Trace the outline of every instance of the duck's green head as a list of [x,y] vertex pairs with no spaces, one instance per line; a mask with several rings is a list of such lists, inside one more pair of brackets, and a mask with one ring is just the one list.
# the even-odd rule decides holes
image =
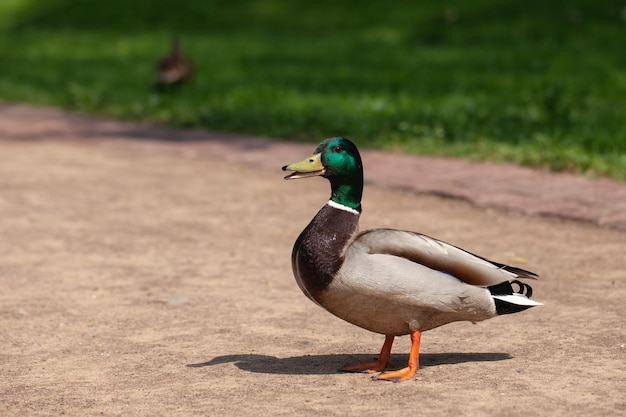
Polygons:
[[317,148],[312,156],[301,161],[283,167],[283,171],[294,171],[284,179],[296,179],[317,176],[322,176],[330,181],[332,190],[331,199],[335,202],[360,211],[360,205],[363,187],[363,171],[361,158],[357,147],[348,139],[341,137],[335,137],[324,140]]

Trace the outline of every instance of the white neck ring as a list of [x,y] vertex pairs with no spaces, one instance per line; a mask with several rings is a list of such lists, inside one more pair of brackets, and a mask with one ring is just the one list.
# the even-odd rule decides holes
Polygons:
[[345,211],[356,215],[360,215],[360,212],[352,208],[338,203],[330,199],[327,203],[328,206]]

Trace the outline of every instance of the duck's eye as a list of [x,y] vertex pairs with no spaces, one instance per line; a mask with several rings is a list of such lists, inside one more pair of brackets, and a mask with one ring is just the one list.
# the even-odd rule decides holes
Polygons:
[[341,153],[343,150],[341,146],[339,145],[338,145],[333,148],[333,152],[337,153]]

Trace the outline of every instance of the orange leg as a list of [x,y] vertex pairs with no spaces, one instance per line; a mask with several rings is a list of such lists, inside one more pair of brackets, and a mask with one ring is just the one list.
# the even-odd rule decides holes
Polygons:
[[389,365],[391,365],[390,355],[392,346],[394,339],[394,335],[386,335],[386,338],[380,353],[377,361],[360,363],[345,366],[342,370],[351,372],[358,371],[364,371],[370,373],[379,372],[385,369]]
[[395,371],[386,372],[378,376],[378,379],[390,380],[396,382],[406,381],[414,376],[419,366],[419,352],[421,335],[420,331],[417,330],[410,333],[411,343],[412,343],[408,362],[408,366],[402,369]]

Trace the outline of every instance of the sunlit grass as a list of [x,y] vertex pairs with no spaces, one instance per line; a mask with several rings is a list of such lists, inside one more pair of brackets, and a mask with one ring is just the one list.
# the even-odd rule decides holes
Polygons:
[[[52,105],[127,119],[148,119],[180,126],[193,126],[310,141],[334,135],[346,135],[364,146],[484,160],[491,160],[626,179],[626,59],[622,40],[626,38],[626,15],[619,1],[543,2],[538,0],[517,3],[485,0],[455,6],[409,2],[390,8],[388,2],[216,1],[188,0],[184,2],[149,0],[95,2],[84,0],[4,0],[0,5],[0,98]],[[159,92],[154,89],[152,69],[157,58],[166,52],[173,33],[180,34],[185,49],[197,65],[197,77],[179,91]]]

